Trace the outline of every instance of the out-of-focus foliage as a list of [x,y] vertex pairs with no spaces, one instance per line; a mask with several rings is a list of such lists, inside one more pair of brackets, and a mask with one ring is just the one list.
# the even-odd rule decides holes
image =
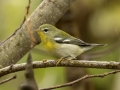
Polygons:
[[120,38],[119,35],[120,37],[119,33],[120,35],[120,24],[119,26],[120,20],[120,4],[118,3],[107,3],[101,8],[100,8],[96,11],[95,12],[91,18],[90,19],[89,25],[90,27],[91,32],[90,30],[90,32],[96,37],[101,37],[105,38],[111,42],[113,39],[113,37],[114,39],[115,37],[117,42]]
[[[90,42],[105,43],[109,43],[109,44],[107,48],[113,46],[114,43],[120,40],[120,1],[118,0],[79,0],[77,4],[73,5],[76,7],[72,8],[72,14],[71,16],[77,20],[73,20],[81,23],[79,23],[79,31],[78,36],[80,37],[86,41]],[[0,0],[0,42],[7,38],[10,35],[19,27],[23,20],[23,18],[25,14],[25,9],[28,3],[28,0]],[[35,77],[38,84],[38,87],[43,88],[41,87],[46,87],[56,85],[56,84],[65,83],[66,79],[65,76],[65,72],[64,68],[60,68],[57,67],[53,68],[35,69]],[[114,75],[112,75],[102,79],[92,79],[93,83],[96,90],[116,90],[118,89],[113,88],[113,84],[115,88],[115,86],[112,81]],[[9,90],[9,89],[13,90],[17,90],[17,88],[22,81],[24,81],[24,73],[23,71],[21,72],[16,72],[18,78],[14,80],[9,82],[2,85],[0,85],[0,90]],[[46,52],[42,45],[41,45],[34,47],[38,49],[32,49],[33,60],[52,59],[54,59],[50,53]],[[106,61],[110,60],[112,61],[114,60],[118,61],[119,59],[120,52],[119,47],[116,51],[111,51],[106,55],[95,60],[102,60]],[[40,3],[43,0],[31,0],[30,15]],[[89,74],[95,74],[104,72],[109,70],[88,69]],[[27,55],[21,59],[18,63],[25,62],[26,62],[27,56]],[[96,48],[88,52],[97,51],[98,51],[102,49],[106,49],[106,47],[104,48]],[[14,74],[11,74],[0,78],[0,80],[4,79]],[[71,24],[75,27],[76,26],[76,22]],[[67,90],[67,88],[63,88],[61,89],[57,89],[60,90]],[[118,79],[116,76],[117,80],[113,80],[116,84]],[[77,14],[79,14],[77,18],[76,18]],[[77,28],[74,28],[74,32],[75,30]],[[76,10],[75,12],[75,8],[77,8]]]

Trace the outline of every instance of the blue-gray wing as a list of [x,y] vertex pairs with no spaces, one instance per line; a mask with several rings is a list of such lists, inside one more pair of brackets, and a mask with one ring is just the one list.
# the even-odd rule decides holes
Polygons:
[[79,39],[72,37],[73,38],[69,38],[63,37],[65,38],[61,37],[54,37],[54,41],[61,44],[72,44],[84,47],[88,46],[92,46],[92,44],[86,43],[83,41]]
[[72,44],[77,45],[83,47],[96,46],[104,46],[106,44],[96,44],[92,43],[94,44],[87,43],[70,35],[64,32],[65,33],[60,33],[62,32],[58,33],[55,37],[54,35],[54,41],[61,44]]

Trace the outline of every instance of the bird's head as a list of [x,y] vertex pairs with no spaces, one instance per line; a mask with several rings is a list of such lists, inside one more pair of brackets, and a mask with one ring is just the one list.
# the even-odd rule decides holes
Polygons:
[[39,35],[42,40],[45,40],[46,38],[50,38],[49,39],[54,37],[56,34],[58,30],[55,26],[48,24],[44,24],[42,25],[36,30],[35,30]]

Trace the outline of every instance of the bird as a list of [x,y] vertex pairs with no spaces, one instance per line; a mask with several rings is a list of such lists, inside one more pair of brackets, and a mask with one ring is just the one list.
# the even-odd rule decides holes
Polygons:
[[99,44],[91,43],[87,43],[83,41],[82,40],[72,36],[71,35],[67,33],[62,30],[61,30],[50,24],[45,24],[41,25],[37,30],[35,30],[38,34],[41,39],[42,42],[46,49],[55,55],[63,59],[63,58],[68,60],[77,59],[75,58],[84,52],[93,48],[93,47],[100,46],[104,46],[107,44]]

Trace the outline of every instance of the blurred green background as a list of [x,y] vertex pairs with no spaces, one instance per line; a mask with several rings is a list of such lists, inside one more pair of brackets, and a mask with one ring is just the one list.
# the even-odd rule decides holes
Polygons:
[[[76,37],[80,38],[85,41],[87,42],[96,43],[103,43],[108,44],[108,46],[99,48],[95,48],[89,51],[84,53],[81,57],[82,57],[82,59],[94,60],[109,61],[119,61],[120,52],[119,45],[114,45],[115,43],[120,41],[120,1],[118,0],[77,0],[67,13],[62,18],[56,25],[57,27],[62,29]],[[19,27],[23,20],[23,18],[25,14],[25,9],[28,3],[28,0],[0,0],[0,43],[4,40],[9,36]],[[79,76],[76,76],[74,72],[82,74],[81,73],[79,69],[78,71],[74,71],[69,68],[55,67],[53,68],[35,69],[35,77],[39,88],[47,87],[55,85],[64,83],[70,80],[68,80],[70,76],[68,75],[73,75],[70,77],[76,77],[78,78],[86,74],[98,74],[111,70],[95,69],[82,69],[81,71],[85,73]],[[119,82],[120,82],[119,78],[120,74],[116,74],[118,75],[111,75],[101,79],[101,78],[90,79],[89,84],[90,82],[90,88],[86,89],[87,85],[84,85],[80,83],[80,87],[85,87],[83,88],[76,89],[77,86],[71,88],[67,87],[56,90],[119,90]],[[24,71],[20,71],[22,72],[16,72],[17,76],[17,79],[11,81],[4,84],[0,85],[0,90],[16,90],[20,83],[24,82]],[[36,60],[51,59],[55,59],[51,54],[44,49],[42,45],[37,45],[32,51],[33,60],[38,61]],[[43,0],[32,0],[30,8],[30,12],[29,15],[34,11],[41,2]],[[26,62],[27,56],[26,54],[18,63]],[[9,77],[15,74],[10,74],[0,78],[0,81]],[[94,52],[99,52],[97,55],[93,53]],[[79,68],[73,68],[76,70]],[[90,56],[92,51],[93,54]],[[109,48],[114,48],[112,49]]]

